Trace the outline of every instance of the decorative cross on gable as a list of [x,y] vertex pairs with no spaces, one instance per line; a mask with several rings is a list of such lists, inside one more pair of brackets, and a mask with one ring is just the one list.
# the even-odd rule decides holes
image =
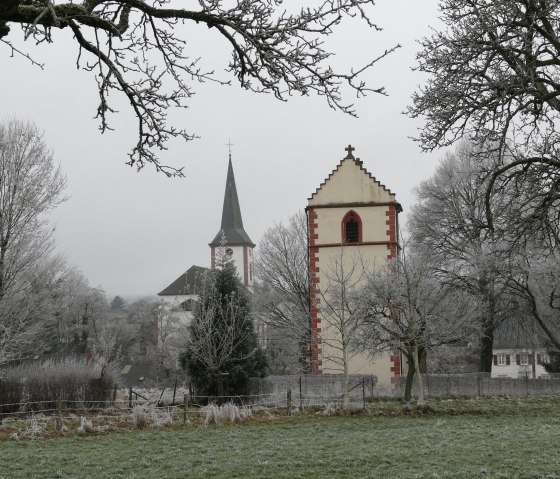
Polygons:
[[347,151],[347,155],[345,159],[354,159],[354,157],[352,153],[355,149],[356,148],[352,147],[349,143],[348,147],[345,148],[345,151]]

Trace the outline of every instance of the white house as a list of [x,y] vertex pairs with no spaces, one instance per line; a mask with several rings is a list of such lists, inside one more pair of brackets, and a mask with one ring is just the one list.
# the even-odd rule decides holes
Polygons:
[[545,347],[542,335],[536,327],[517,324],[513,321],[505,321],[494,331],[493,362],[491,377],[500,378],[546,378],[550,377],[544,365],[550,362],[549,354]]

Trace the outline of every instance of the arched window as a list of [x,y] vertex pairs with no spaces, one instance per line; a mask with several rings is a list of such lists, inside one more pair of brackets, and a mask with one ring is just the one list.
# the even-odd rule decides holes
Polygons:
[[362,242],[362,222],[360,216],[356,212],[351,210],[344,217],[342,221],[342,242],[345,244],[359,243]]

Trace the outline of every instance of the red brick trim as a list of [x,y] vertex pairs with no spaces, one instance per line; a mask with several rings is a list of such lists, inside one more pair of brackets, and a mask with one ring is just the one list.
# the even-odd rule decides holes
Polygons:
[[382,246],[386,245],[389,249],[390,246],[397,246],[397,244],[390,241],[368,241],[370,242],[353,243],[349,243],[343,244],[339,243],[335,243],[315,244],[316,248],[326,248],[335,247],[339,248],[342,246],[347,247],[374,246],[380,245]]
[[[402,207],[399,202],[394,201],[389,202],[362,202],[340,203],[335,203],[319,205],[313,205],[313,209],[334,208],[349,208],[367,207],[378,206],[380,207],[394,205],[396,206],[398,212],[402,212]],[[306,210],[310,208],[309,205]]]
[[309,247],[309,272],[310,306],[311,350],[311,374],[321,374],[321,350],[319,333],[321,329],[320,324],[319,308],[320,300],[318,292],[318,285],[320,280],[318,263],[319,259],[319,249],[316,244],[318,239],[317,225],[317,214],[313,208],[308,208],[308,215]]
[[248,247],[245,245],[243,248],[243,264],[244,262],[243,268],[244,280],[244,284],[247,288],[249,285],[249,273],[248,268],[249,270],[248,259]]
[[395,205],[389,205],[386,214],[387,218],[386,222],[387,228],[386,233],[390,241],[387,244],[387,248],[389,252],[387,255],[388,260],[395,258],[397,254],[398,244],[398,235],[397,210]]
[[216,248],[214,246],[210,246],[211,248],[211,269],[214,270],[215,268],[215,252]]

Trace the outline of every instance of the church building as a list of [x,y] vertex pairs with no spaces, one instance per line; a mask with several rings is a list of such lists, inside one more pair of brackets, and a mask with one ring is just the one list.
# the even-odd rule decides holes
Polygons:
[[342,344],[347,339],[341,338],[342,330],[331,317],[338,314],[329,303],[329,290],[338,295],[345,288],[358,286],[360,282],[365,280],[364,271],[382,265],[398,254],[398,215],[402,210],[393,193],[366,170],[361,160],[353,155],[354,148],[348,145],[346,156],[308,199],[306,210],[308,219],[308,230],[312,349],[311,353],[312,373],[342,373],[343,361],[351,374],[373,374],[377,376],[379,385],[390,386],[394,378],[401,373],[401,361],[399,352],[386,353],[372,360],[365,354],[354,354],[350,360],[343,360]]
[[[253,280],[253,249],[255,245],[244,230],[230,152],[227,174],[220,229],[210,244],[211,254],[211,269],[214,269],[219,259],[219,255],[223,254],[231,258],[236,266],[239,275],[244,285],[248,287],[252,286]],[[185,320],[189,320],[193,302],[197,299],[202,287],[204,277],[210,270],[204,267],[193,265],[184,273],[158,294],[168,306],[183,310],[186,314]]]

